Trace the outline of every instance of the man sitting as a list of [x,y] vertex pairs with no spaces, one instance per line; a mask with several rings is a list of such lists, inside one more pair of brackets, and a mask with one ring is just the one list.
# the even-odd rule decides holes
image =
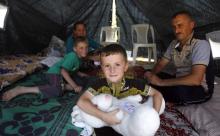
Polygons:
[[[172,20],[172,25],[173,29],[176,39],[172,41],[170,45],[162,58],[158,62],[152,70],[151,72],[146,72],[145,76],[154,87],[160,91],[163,95],[166,101],[179,104],[183,104],[198,103],[203,102],[211,98],[213,92],[214,86],[214,73],[212,70],[213,60],[209,43],[205,40],[200,40],[193,37],[193,30],[195,23],[190,13],[186,11],[181,11],[173,15]],[[171,77],[172,76],[166,76],[165,79],[157,76],[170,61],[174,64],[176,70],[175,72],[175,76]]]

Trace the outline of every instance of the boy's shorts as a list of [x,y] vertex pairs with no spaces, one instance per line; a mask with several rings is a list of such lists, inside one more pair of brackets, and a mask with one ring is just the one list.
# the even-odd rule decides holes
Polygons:
[[43,95],[45,98],[56,97],[62,95],[62,88],[61,84],[63,84],[63,81],[61,75],[53,74],[46,73],[48,74],[45,75],[47,80],[47,84],[42,85],[38,86],[40,91]]

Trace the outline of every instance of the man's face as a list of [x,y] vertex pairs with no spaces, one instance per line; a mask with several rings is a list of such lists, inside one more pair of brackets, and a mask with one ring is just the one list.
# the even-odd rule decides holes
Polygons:
[[73,30],[73,36],[76,37],[81,36],[85,37],[86,35],[86,29],[84,25],[83,24],[79,24],[77,25],[75,30]]
[[105,77],[107,80],[108,81],[113,82],[111,83],[116,83],[120,82],[123,78],[124,77],[124,73],[127,71],[128,67],[127,60],[126,62],[123,56],[124,55],[118,54],[111,54],[113,55],[106,56],[102,56],[101,59],[101,67]]
[[80,42],[75,46],[73,47],[74,51],[75,51],[79,58],[83,58],[87,56],[88,50],[88,46],[86,42]]
[[181,42],[185,42],[187,41],[189,36],[192,32],[195,24],[193,20],[190,19],[187,15],[181,14],[179,15],[178,15],[174,18],[172,20],[172,27],[177,40],[179,40]]

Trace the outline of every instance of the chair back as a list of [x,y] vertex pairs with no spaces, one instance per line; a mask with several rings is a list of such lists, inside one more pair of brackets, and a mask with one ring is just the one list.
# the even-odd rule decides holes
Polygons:
[[220,30],[216,31],[214,31],[206,34],[206,39],[209,40],[210,39],[215,42],[220,42]]
[[220,52],[219,54],[220,48],[220,30],[216,31],[214,31],[206,34],[206,38],[209,42],[211,47],[212,53],[214,59],[220,59]]
[[[132,25],[131,28],[132,39],[132,43],[144,44],[151,43],[155,43],[155,39],[154,30],[152,26],[148,24],[134,24],[136,25]],[[149,39],[150,38],[153,40],[149,41]]]
[[212,53],[213,58],[216,59],[220,59],[220,52],[219,54],[220,48],[220,42],[217,42],[213,41],[210,37],[209,42],[211,47]]
[[100,38],[100,42],[101,44],[104,43],[119,43],[120,39],[120,27],[116,27],[106,26],[101,28]]

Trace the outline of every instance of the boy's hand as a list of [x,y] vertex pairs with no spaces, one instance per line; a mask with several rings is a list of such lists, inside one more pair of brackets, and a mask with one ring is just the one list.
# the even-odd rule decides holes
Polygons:
[[78,72],[78,75],[81,77],[88,77],[90,76],[86,74],[81,72]]
[[80,86],[76,86],[74,89],[75,92],[79,93],[82,89],[82,87]]
[[102,119],[103,121],[110,125],[115,125],[121,122],[117,119],[116,114],[120,111],[118,109],[104,114],[103,113]]

